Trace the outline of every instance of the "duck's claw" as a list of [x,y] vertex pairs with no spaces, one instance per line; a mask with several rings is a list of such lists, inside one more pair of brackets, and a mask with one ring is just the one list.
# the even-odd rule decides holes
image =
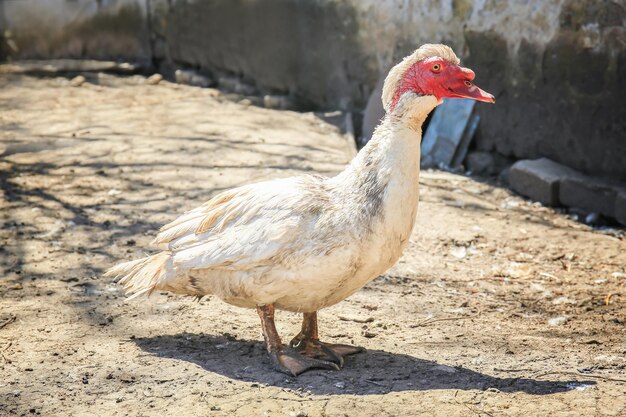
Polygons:
[[365,351],[364,347],[341,344],[332,344],[320,342],[327,348],[334,352],[337,355],[341,356],[342,358],[346,356],[361,353]]
[[299,353],[294,349],[287,347],[283,347],[278,351],[270,352],[270,356],[277,370],[295,377],[304,372],[310,369],[320,369],[339,370],[339,366],[333,362],[306,356]]
[[290,346],[303,355],[310,358],[319,359],[337,364],[339,367],[343,367],[345,356],[362,352],[364,349],[360,347],[340,344],[331,344],[322,342],[316,339],[308,339],[295,337],[290,343]]

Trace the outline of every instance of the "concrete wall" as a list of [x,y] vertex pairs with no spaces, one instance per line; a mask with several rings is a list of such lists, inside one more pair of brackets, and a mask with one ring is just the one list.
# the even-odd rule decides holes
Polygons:
[[147,0],[0,0],[0,23],[4,37],[1,49],[5,56],[17,58],[82,58],[147,60],[151,59],[147,13]]
[[352,108],[363,104],[376,81],[378,73],[374,57],[364,51],[358,37],[359,25],[354,7],[346,1],[245,0],[213,0],[209,1],[195,1],[155,2],[153,27],[156,34],[155,49],[157,57],[197,66],[216,74],[223,72],[238,75],[264,90],[293,94],[302,104],[319,108]]
[[[105,53],[123,56],[152,49],[152,57],[165,64],[197,67],[215,77],[223,74],[238,75],[261,91],[289,94],[306,107],[362,110],[378,79],[399,59],[424,42],[443,42],[449,44],[478,75],[477,83],[497,96],[497,106],[477,106],[482,119],[477,139],[477,147],[517,158],[532,158],[545,156],[584,172],[626,181],[626,10],[622,1],[592,0],[531,0],[510,2],[497,0],[203,0],[174,0],[100,1],[74,0],[74,4],[97,4],[121,9],[132,6],[139,17],[147,10],[150,25],[137,24],[137,42],[132,48],[109,44]],[[76,54],[82,50],[58,44],[54,46],[31,48],[40,55]],[[6,5],[60,3],[64,0],[4,2],[5,20],[14,21],[14,12]],[[103,54],[98,48],[86,48],[82,54]],[[149,26],[150,42],[146,41],[145,30]]]

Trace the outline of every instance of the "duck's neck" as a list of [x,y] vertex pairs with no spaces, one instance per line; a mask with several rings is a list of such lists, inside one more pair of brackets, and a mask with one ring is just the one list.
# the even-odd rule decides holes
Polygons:
[[424,122],[432,110],[443,101],[431,95],[421,96],[411,93],[406,93],[400,99],[391,112],[386,115],[384,121],[389,120],[394,127],[420,131],[419,138],[421,141],[421,127]]
[[376,129],[371,139],[346,168],[338,177],[347,177],[341,179],[367,180],[358,173],[375,170],[380,171],[388,170],[390,174],[398,173],[403,174],[409,174],[416,169],[419,175],[420,149],[422,132],[421,127],[427,116],[442,101],[432,96],[421,96],[405,94],[398,103],[393,111],[385,116]]
[[356,198],[365,216],[370,220],[377,216],[384,216],[384,203],[397,203],[402,206],[414,206],[408,210],[414,210],[417,204],[420,160],[421,126],[428,115],[441,101],[432,96],[417,96],[413,94],[405,94],[391,113],[387,114],[381,123],[376,129],[372,138],[341,174],[331,180]]

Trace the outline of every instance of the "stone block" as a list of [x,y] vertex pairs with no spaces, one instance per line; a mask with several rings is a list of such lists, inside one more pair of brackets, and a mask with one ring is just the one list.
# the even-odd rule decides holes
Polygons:
[[479,175],[488,175],[493,173],[493,168],[495,165],[495,159],[490,152],[475,151],[468,153],[465,161],[466,167],[472,174]]
[[617,193],[615,204],[615,208],[614,212],[616,220],[621,224],[626,226],[626,190],[622,190]]
[[500,173],[511,166],[511,161],[507,158],[501,155],[494,153],[482,151],[473,151],[468,153],[464,161],[466,169],[474,175],[492,175]]
[[509,182],[514,191],[520,194],[547,205],[556,206],[563,202],[560,199],[560,183],[564,178],[573,177],[579,177],[577,171],[546,158],[542,158],[534,160],[522,160],[515,163],[511,168],[509,174]]
[[582,176],[565,178],[561,181],[559,195],[560,202],[564,205],[571,207],[578,208],[590,213],[599,213],[608,217],[615,217],[616,198],[618,192],[618,188],[608,183],[593,178]]

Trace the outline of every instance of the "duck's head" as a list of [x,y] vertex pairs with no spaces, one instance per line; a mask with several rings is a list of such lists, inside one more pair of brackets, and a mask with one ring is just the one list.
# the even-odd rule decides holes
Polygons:
[[473,70],[459,66],[460,60],[448,46],[440,44],[425,44],[392,68],[385,80],[382,97],[384,107],[387,112],[392,112],[402,97],[406,94],[410,94],[416,97],[423,96],[434,96],[439,102],[443,98],[466,98],[484,102],[495,103],[495,97],[473,84],[475,76]]

